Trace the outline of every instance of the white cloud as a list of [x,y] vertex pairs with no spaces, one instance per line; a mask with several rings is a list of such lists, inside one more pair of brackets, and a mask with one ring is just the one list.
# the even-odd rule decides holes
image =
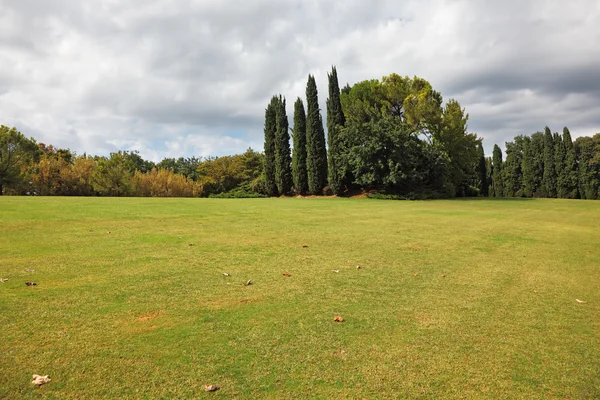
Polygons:
[[163,0],[122,2],[111,0],[76,2],[65,0],[0,0],[0,123],[17,126],[22,132],[46,143],[102,155],[117,149],[139,150],[143,157],[156,160],[166,156],[206,156],[241,152],[250,146],[261,150],[264,107],[275,92],[287,96],[289,117],[296,97],[304,98],[307,73],[316,75],[323,109],[326,95],[326,72],[335,63],[342,85],[393,73],[426,78],[447,98],[456,97],[471,115],[470,128],[484,136],[487,151],[517,134],[541,130],[547,124],[557,131],[567,124],[575,136],[600,132],[600,56],[596,45],[600,38],[600,2],[589,0],[567,3],[555,0],[515,1],[408,1],[400,3],[391,0],[361,1],[278,0],[236,1]]

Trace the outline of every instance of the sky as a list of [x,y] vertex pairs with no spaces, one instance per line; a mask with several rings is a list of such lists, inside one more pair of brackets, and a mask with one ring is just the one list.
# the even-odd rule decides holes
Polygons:
[[486,152],[519,134],[530,134],[548,127],[557,132],[567,125],[574,137],[600,133],[600,0],[476,0],[366,0],[209,0],[0,0],[0,124],[17,127],[23,134],[45,143],[83,153],[105,155],[118,150],[138,150],[143,158],[158,161],[166,157],[215,156],[244,152],[248,147],[263,151],[264,110],[273,93],[285,95],[290,121],[296,97],[305,98],[307,76],[312,73],[317,80],[321,109],[325,109],[328,71],[336,65],[341,86],[394,73],[425,78],[447,99],[456,98],[470,115],[469,130],[483,137]]

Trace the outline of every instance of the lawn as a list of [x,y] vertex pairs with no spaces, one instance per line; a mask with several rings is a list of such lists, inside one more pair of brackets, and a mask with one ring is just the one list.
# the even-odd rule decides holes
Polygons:
[[[571,399],[600,398],[600,202],[565,200],[510,200],[388,201],[361,199],[175,199],[117,198],[40,198],[0,197],[0,278],[10,279],[0,285],[0,398],[14,399],[173,398],[323,398],[410,398]],[[30,384],[32,374],[50,375],[52,382],[38,388]],[[202,388],[208,384],[222,386],[218,392],[206,393]]]

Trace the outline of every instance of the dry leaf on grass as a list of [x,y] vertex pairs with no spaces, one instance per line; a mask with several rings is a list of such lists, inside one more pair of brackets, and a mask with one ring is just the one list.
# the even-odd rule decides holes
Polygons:
[[34,282],[28,281],[24,283],[28,286],[34,286],[38,285]]
[[225,272],[224,272],[221,274],[225,277],[230,277],[230,274]]
[[10,279],[6,278],[0,278],[0,283],[4,283],[8,281]]
[[413,251],[420,251],[420,248],[416,247],[412,248]]
[[356,269],[361,269],[361,266],[360,265],[356,265]]
[[308,248],[310,246],[306,245],[301,246],[304,248]]
[[48,375],[44,376],[36,375],[38,374],[33,374],[32,377],[33,381],[31,383],[34,385],[40,386],[47,383],[51,381],[51,379]]
[[334,318],[334,322],[342,322],[345,320],[340,316],[335,316]]
[[205,385],[204,388],[205,391],[208,392],[212,392],[216,391],[220,389],[220,386],[212,385]]
[[335,273],[339,273],[341,271],[337,270],[331,270]]
[[414,273],[413,276],[416,277],[418,276],[418,273]]
[[283,276],[287,277],[291,277],[291,274],[288,272],[284,273],[283,272]]
[[588,302],[579,299],[575,299],[577,303],[581,304],[585,304]]
[[251,280],[249,280],[243,284],[246,286],[249,286],[253,284],[253,281]]

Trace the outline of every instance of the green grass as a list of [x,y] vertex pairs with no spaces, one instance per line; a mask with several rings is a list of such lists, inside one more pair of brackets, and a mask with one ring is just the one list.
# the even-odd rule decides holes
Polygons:
[[[380,201],[365,199],[242,199],[38,198],[0,197],[0,276],[10,280],[0,285],[0,399],[169,398],[398,398],[583,399],[600,397],[600,202],[545,200]],[[29,384],[33,373],[50,375],[54,381],[37,389]],[[221,385],[219,393],[204,393],[203,384]],[[37,287],[26,287],[24,281],[35,280]],[[335,315],[342,315],[344,323],[332,322]]]

